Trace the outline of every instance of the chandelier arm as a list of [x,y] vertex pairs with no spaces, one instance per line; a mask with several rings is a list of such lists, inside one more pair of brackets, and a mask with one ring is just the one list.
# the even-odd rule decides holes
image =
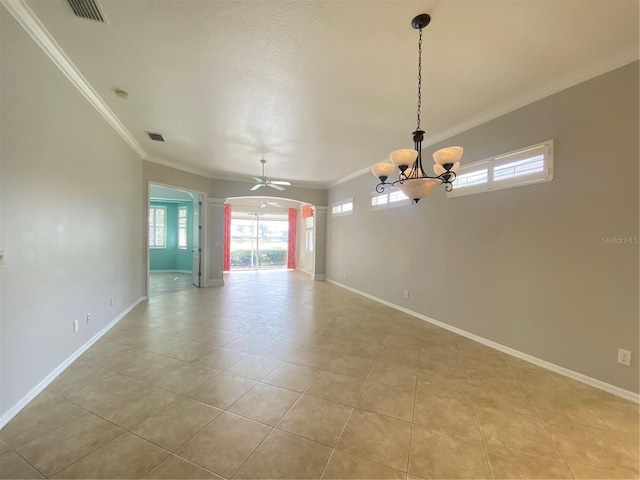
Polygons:
[[444,179],[439,176],[434,176],[424,175],[426,176],[416,177],[401,178],[393,182],[387,184],[394,187],[398,184],[402,185],[405,181],[414,180],[419,179],[417,180],[427,179],[434,180],[438,180],[443,184],[447,184],[447,183]]
[[384,193],[386,184],[387,185],[394,185],[390,183],[386,182],[382,182],[376,185],[375,190],[378,193]]

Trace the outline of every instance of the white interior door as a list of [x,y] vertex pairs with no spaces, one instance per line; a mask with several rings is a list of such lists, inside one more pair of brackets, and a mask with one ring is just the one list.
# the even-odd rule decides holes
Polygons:
[[201,287],[202,263],[201,257],[202,251],[201,245],[202,241],[201,235],[202,235],[201,213],[202,203],[198,194],[193,203],[193,246],[192,250],[193,254],[192,277],[192,283],[197,287]]

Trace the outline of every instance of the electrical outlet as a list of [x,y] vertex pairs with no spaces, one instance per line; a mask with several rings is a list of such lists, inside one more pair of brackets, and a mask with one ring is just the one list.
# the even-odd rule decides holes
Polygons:
[[110,305],[114,305],[114,299],[112,298],[110,298]]
[[88,313],[87,312],[86,319],[87,324],[90,323],[91,319],[91,315],[92,314]]
[[630,366],[631,360],[631,352],[626,350],[620,349],[619,348],[618,355],[618,363],[628,366]]
[[79,320],[77,319],[76,318],[73,322],[73,333],[76,333],[78,331],[79,325]]
[[404,290],[404,298],[407,298],[408,300],[409,296],[409,290]]

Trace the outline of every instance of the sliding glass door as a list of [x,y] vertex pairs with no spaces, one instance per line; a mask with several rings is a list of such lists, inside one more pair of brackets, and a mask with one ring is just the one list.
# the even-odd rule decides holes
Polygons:
[[285,216],[275,215],[246,214],[241,216],[232,218],[231,225],[230,266],[232,270],[267,269],[285,269],[287,265],[287,252],[288,222]]

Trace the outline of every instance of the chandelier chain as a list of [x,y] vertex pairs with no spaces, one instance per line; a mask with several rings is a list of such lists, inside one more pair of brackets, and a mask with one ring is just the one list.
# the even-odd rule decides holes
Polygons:
[[422,67],[422,27],[419,31],[418,54],[418,82],[417,105],[417,126],[416,130],[420,130],[421,112],[421,81],[422,77],[421,73]]
[[[454,146],[441,149],[433,153],[434,164],[433,168],[435,176],[429,174],[424,170],[422,162],[422,144],[425,134],[421,127],[422,79],[422,56],[423,28],[430,24],[431,18],[429,14],[424,13],[413,18],[411,25],[413,29],[419,30],[418,49],[418,60],[417,103],[416,107],[417,119],[417,128],[412,134],[414,147],[412,150],[402,149],[391,152],[390,157],[390,162],[379,162],[372,166],[372,173],[381,181],[375,186],[375,191],[380,194],[386,192],[388,188],[396,187],[405,195],[416,203],[421,199],[427,196],[436,185],[443,184],[447,192],[451,192],[456,179],[463,151],[462,147]],[[396,181],[389,178],[397,168],[400,172]]]

